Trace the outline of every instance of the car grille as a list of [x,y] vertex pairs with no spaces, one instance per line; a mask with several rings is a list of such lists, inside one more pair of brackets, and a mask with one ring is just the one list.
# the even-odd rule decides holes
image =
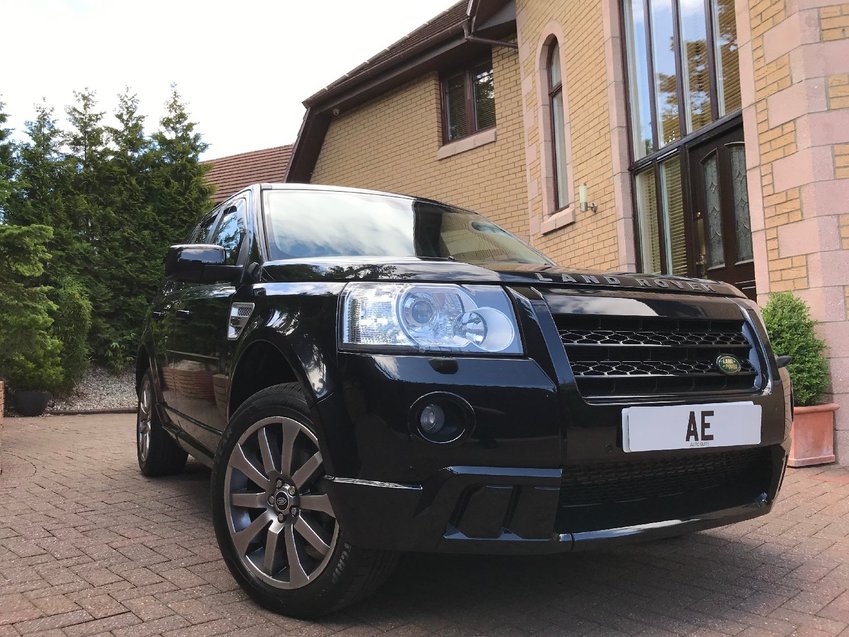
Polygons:
[[668,519],[750,502],[761,493],[768,490],[771,471],[770,447],[749,448],[636,462],[620,462],[579,465],[564,468],[559,501],[557,529],[575,531],[620,527],[660,519]]
[[[754,391],[760,390],[761,378],[753,362],[758,360],[748,326],[741,320],[674,319],[656,317],[629,317],[561,315],[555,318],[561,340],[566,350],[579,391],[587,398],[618,396],[659,395],[699,392]],[[721,354],[731,354],[741,362],[741,370],[731,375],[721,372],[716,361]]]
[[735,483],[754,464],[764,457],[764,447],[697,456],[691,455],[668,459],[633,463],[627,462],[585,465],[565,468],[562,481],[560,502],[561,506],[613,503],[684,494],[696,494],[701,491]]

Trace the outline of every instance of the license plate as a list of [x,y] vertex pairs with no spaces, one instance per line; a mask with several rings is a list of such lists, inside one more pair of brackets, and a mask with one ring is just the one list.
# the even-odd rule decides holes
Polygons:
[[636,407],[625,408],[622,413],[623,449],[627,452],[754,445],[761,443],[761,406],[750,402],[737,402],[688,405]]

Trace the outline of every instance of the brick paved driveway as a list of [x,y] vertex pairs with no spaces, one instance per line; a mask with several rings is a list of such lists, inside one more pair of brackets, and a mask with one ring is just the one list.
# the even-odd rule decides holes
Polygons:
[[243,634],[348,635],[523,635],[596,634],[849,635],[849,471],[833,468],[790,471],[778,508],[770,517],[676,540],[598,553],[535,558],[408,556],[376,598],[324,621],[304,622],[273,615],[252,604],[236,586],[221,561],[211,530],[207,470],[192,462],[184,476],[160,479],[144,479],[136,468],[131,415],[5,420],[0,481],[0,636],[42,632],[53,635]]

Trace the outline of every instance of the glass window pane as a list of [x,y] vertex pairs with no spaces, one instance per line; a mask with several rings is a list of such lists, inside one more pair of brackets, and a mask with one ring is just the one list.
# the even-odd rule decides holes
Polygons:
[[720,190],[717,157],[714,153],[703,165],[704,175],[706,210],[704,215],[705,233],[706,263],[708,268],[725,265],[722,225]]
[[655,175],[655,169],[652,168],[637,175],[636,182],[637,207],[643,271],[656,274],[661,273],[662,269],[658,231],[658,206]]
[[665,161],[661,165],[661,177],[663,192],[663,212],[666,246],[667,272],[678,275],[688,275],[686,238],[685,233],[683,195],[680,158],[677,156]]
[[474,71],[474,94],[476,114],[476,130],[481,130],[495,125],[495,106],[493,72],[491,65],[488,65],[480,67]]
[[460,74],[446,80],[445,85],[445,107],[447,120],[446,125],[448,129],[447,134],[448,141],[467,135],[466,116],[466,100],[464,75]]
[[700,0],[696,2],[690,1],[681,2],[679,11],[682,46],[682,80],[684,84],[684,93],[686,104],[686,121],[688,133],[697,130],[712,121],[710,79],[706,29],[705,4]]
[[677,91],[678,83],[676,74],[672,4],[672,0],[651,0],[651,15],[653,35],[653,57],[655,76],[656,106],[660,124],[658,143],[661,147],[680,138],[681,132]]
[[646,35],[646,23],[643,5],[643,0],[631,0],[626,2],[625,13],[630,99],[631,125],[635,160],[643,157],[655,150],[653,142],[650,83],[647,58]]
[[714,34],[716,51],[718,100],[720,116],[739,110],[742,104],[741,97],[735,12],[735,0],[712,0],[712,10],[714,18]]
[[491,126],[495,126],[495,86],[492,76],[492,65],[488,64],[477,68],[474,72],[475,92],[475,113],[477,130],[482,130]]
[[745,156],[745,150],[742,144],[730,146],[731,158],[732,180],[737,248],[737,261],[749,261],[753,259],[752,238],[749,210]]
[[549,89],[551,89],[562,83],[560,61],[559,45],[556,40],[552,44],[549,53]]
[[235,265],[238,259],[239,251],[243,238],[246,232],[244,225],[243,210],[243,203],[232,206],[226,211],[221,223],[216,232],[212,242],[225,248],[225,265]]
[[554,139],[554,154],[556,177],[556,206],[558,210],[568,206],[568,191],[565,138],[563,98],[562,89],[552,96],[551,104]]

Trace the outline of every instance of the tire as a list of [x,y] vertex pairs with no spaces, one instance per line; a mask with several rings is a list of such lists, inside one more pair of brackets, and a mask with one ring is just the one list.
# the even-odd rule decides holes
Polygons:
[[322,479],[324,472],[318,436],[298,384],[280,384],[255,393],[237,410],[224,434],[214,459],[211,482],[213,519],[216,536],[225,562],[235,579],[256,602],[272,611],[298,618],[310,618],[328,614],[358,601],[373,593],[391,573],[398,555],[386,551],[362,549],[349,544],[336,519]]
[[160,476],[180,473],[185,467],[187,459],[187,454],[165,430],[160,420],[156,406],[151,373],[149,369],[144,373],[137,389],[138,401],[136,435],[138,464],[142,473],[147,476]]

